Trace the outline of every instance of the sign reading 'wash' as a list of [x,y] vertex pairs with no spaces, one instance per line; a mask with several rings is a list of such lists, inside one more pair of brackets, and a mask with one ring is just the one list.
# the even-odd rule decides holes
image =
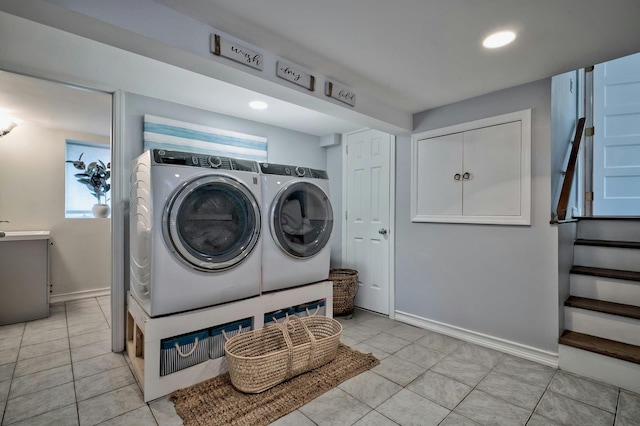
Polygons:
[[210,51],[216,55],[222,56],[243,64],[259,70],[263,70],[263,55],[257,52],[239,44],[226,39],[217,34],[212,34],[210,41]]

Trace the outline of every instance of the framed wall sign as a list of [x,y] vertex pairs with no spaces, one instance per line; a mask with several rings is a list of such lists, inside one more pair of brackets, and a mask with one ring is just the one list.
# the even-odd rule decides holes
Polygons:
[[342,84],[331,81],[326,81],[325,86],[325,95],[331,97],[347,104],[351,106],[355,106],[356,98],[355,93]]
[[235,61],[259,70],[262,71],[263,67],[263,55],[260,53],[239,44],[224,38],[217,34],[211,34],[210,43],[210,49],[213,54],[225,57]]
[[276,68],[276,75],[281,78],[306,88],[311,91],[315,91],[315,78],[314,76],[303,71],[295,65],[284,61],[277,61]]

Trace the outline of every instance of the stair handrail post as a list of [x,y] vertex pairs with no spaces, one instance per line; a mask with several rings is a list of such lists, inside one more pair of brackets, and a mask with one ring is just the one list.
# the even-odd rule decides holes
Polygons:
[[563,182],[561,191],[557,206],[556,212],[558,220],[566,220],[568,204],[575,173],[579,150],[585,124],[585,117],[581,117],[578,121],[569,159],[566,171],[563,178]]

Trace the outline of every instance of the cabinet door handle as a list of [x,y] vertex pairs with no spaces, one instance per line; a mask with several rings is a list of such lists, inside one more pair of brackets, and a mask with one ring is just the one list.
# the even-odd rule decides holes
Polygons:
[[470,173],[466,172],[465,172],[462,177],[464,181],[465,180],[469,180],[470,178]]
[[459,181],[461,178],[461,174],[457,173],[454,176],[454,180]]

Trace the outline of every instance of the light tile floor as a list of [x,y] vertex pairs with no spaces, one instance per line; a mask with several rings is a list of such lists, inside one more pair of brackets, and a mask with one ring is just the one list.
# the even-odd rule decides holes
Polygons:
[[[279,426],[294,425],[480,425],[595,425],[640,426],[640,395],[589,380],[538,364],[407,325],[367,312],[357,310],[353,319],[338,318],[344,327],[342,341],[355,349],[376,355],[381,361],[380,365],[342,384],[274,423]],[[0,327],[0,407],[3,425],[180,425],[181,421],[167,397],[145,404],[125,355],[110,352],[110,313],[108,296],[54,305],[48,319]]]

